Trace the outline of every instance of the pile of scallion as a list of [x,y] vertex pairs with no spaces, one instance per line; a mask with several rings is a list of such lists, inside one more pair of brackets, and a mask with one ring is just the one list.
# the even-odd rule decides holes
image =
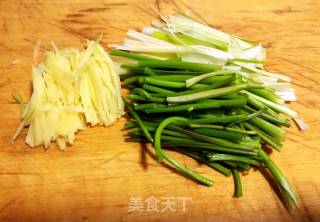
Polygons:
[[294,93],[288,84],[289,78],[279,74],[269,73],[261,68],[264,61],[264,51],[261,44],[235,37],[199,23],[182,14],[176,14],[163,19],[165,25],[155,21],[153,27],[148,27],[144,34],[130,30],[123,46],[111,45],[117,49],[110,51],[111,57],[121,65],[121,78],[125,86],[131,89],[130,94],[124,99],[131,118],[125,126],[129,134],[127,141],[138,141],[151,143],[155,149],[157,161],[166,161],[180,171],[199,183],[211,186],[213,181],[188,168],[168,155],[164,150],[169,149],[185,154],[209,166],[227,176],[233,175],[236,187],[235,196],[242,197],[242,187],[239,172],[247,172],[253,167],[268,172],[277,184],[285,204],[289,208],[295,207],[297,203],[296,195],[279,169],[269,157],[265,150],[269,148],[273,148],[280,152],[285,134],[283,127],[290,127],[289,117],[297,117],[295,112],[283,105],[285,101],[295,99]]

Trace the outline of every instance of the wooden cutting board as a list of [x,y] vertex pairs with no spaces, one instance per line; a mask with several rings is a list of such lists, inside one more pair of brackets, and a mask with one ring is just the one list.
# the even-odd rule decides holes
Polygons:
[[[0,5],[0,117],[0,221],[256,221],[320,221],[320,119],[320,79],[320,2],[316,0],[303,0],[289,1],[265,0],[183,1],[165,0],[161,1],[131,0],[124,1],[72,0],[67,1],[57,0],[44,1],[36,0],[1,0]],[[25,130],[15,143],[10,143],[10,137],[19,123],[19,107],[10,94],[17,89],[27,99],[31,92],[31,69],[33,48],[37,40],[42,40],[43,49],[48,49],[52,40],[60,47],[74,46],[83,47],[87,38],[95,39],[103,32],[102,44],[121,42],[127,29],[140,29],[149,24],[156,15],[152,8],[157,8],[164,16],[177,9],[187,12],[213,26],[246,38],[262,41],[268,51],[267,70],[286,74],[292,78],[292,82],[300,101],[290,104],[311,128],[305,132],[299,132],[295,126],[288,130],[285,144],[281,153],[273,152],[272,157],[283,171],[299,195],[300,205],[296,211],[290,213],[286,210],[265,178],[256,170],[243,177],[244,197],[239,199],[233,198],[233,182],[231,177],[225,177],[210,169],[184,156],[172,154],[187,165],[216,181],[213,187],[206,187],[184,178],[175,171],[157,163],[154,159],[152,149],[141,147],[138,143],[124,143],[124,133],[121,129],[125,122],[125,118],[108,128],[96,127],[78,133],[76,143],[64,151],[59,151],[54,144],[47,150],[40,148],[30,149],[24,142],[26,132]],[[157,203],[160,211],[147,210],[152,199]],[[182,199],[186,203],[183,210]],[[173,209],[167,208],[170,202]]]

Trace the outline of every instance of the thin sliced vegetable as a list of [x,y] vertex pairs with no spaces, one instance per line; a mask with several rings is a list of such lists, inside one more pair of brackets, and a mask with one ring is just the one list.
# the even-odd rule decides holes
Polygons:
[[242,187],[242,185],[240,175],[238,170],[236,169],[232,169],[232,173],[234,178],[235,188],[235,192],[234,196],[238,198],[243,196]]
[[184,103],[196,101],[211,98],[219,97],[233,93],[238,92],[245,89],[254,88],[261,88],[261,86],[256,84],[240,84],[238,85],[232,86],[215,89],[205,91],[186,95],[173,97],[167,97],[167,101],[170,103]]
[[158,161],[160,161],[164,159],[174,166],[175,167],[180,171],[191,177],[199,182],[204,184],[210,187],[213,183],[213,181],[207,178],[202,176],[190,169],[186,167],[185,167],[177,161],[171,158],[167,153],[162,150],[161,145],[161,135],[162,131],[166,126],[171,124],[173,122],[181,120],[184,120],[184,118],[178,117],[168,117],[170,118],[166,119],[162,122],[161,122],[156,131],[155,136],[155,141],[154,145]]

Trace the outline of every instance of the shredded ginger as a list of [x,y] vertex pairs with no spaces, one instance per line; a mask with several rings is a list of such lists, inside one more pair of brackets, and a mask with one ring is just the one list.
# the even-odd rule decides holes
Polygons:
[[47,148],[53,140],[56,142],[60,149],[64,149],[67,144],[73,144],[76,131],[85,129],[87,125],[91,126],[98,125],[102,125],[107,126],[112,124],[124,114],[124,104],[121,97],[120,90],[120,80],[112,61],[101,45],[96,41],[88,41],[86,50],[81,51],[77,49],[71,48],[62,50],[46,51],[43,62],[32,68],[32,76],[33,92],[30,100],[22,110],[22,121],[15,134],[12,139],[16,138],[24,127],[29,126],[26,138],[26,142],[29,146],[34,147],[42,145]]

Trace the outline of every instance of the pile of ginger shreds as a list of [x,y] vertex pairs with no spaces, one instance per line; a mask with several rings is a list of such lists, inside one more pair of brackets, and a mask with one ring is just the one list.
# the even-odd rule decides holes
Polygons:
[[[58,50],[54,43],[54,50],[45,52],[43,61],[37,65],[32,67],[32,79],[33,93],[28,103],[21,106],[22,110],[22,119],[21,123],[12,139],[15,140],[24,127],[29,126],[26,139],[26,143],[32,147],[43,145],[46,149],[52,141],[56,142],[60,149],[64,149],[67,144],[73,144],[75,139],[75,133],[79,130],[84,130],[87,126],[102,125],[107,126],[112,124],[124,114],[124,106],[120,92],[120,80],[112,61],[98,41],[88,41],[86,49],[81,51],[74,48],[69,48],[62,50]],[[39,51],[39,46],[36,46],[35,52]]]

